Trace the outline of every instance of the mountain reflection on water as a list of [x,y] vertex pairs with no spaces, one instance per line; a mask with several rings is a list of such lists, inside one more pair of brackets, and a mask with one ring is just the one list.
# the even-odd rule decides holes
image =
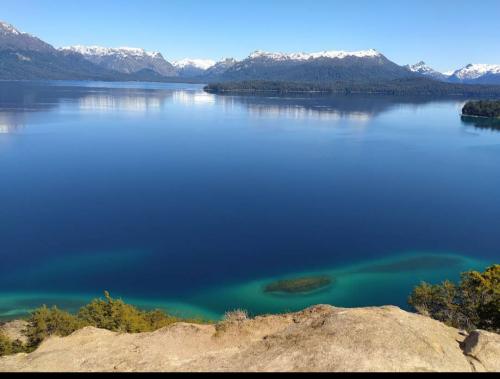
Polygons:
[[292,94],[271,96],[260,94],[243,96],[218,95],[220,101],[233,101],[247,108],[251,115],[260,116],[290,117],[299,119],[312,118],[323,120],[332,120],[349,119],[355,121],[366,122],[401,105],[418,107],[435,102],[442,102],[457,101],[457,99],[406,96],[364,95],[340,95],[318,94]]
[[19,112],[5,111],[0,110],[0,134],[5,134],[14,133],[19,130],[22,129],[25,124],[25,116],[23,112]]
[[73,111],[92,112],[120,111],[129,112],[163,112],[169,105],[204,106],[214,106],[229,109],[237,107],[247,111],[251,117],[310,119],[326,121],[348,120],[362,124],[401,105],[418,107],[434,102],[458,101],[455,99],[435,99],[427,97],[403,97],[372,95],[287,94],[286,96],[264,94],[242,95],[215,95],[204,92],[202,85],[135,83],[62,82],[3,82],[0,86],[0,133],[5,134],[14,132],[22,128],[28,114],[39,112]]

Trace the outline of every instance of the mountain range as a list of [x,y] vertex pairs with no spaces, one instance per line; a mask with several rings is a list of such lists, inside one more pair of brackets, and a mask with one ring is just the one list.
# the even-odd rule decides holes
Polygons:
[[29,34],[21,32],[11,25],[0,21],[0,80],[36,80],[40,79],[55,80],[152,80],[162,79],[164,77],[153,69],[142,68],[131,74],[124,73],[93,62],[80,53],[58,49],[36,37]]
[[66,55],[82,56],[87,60],[106,69],[120,72],[126,74],[133,74],[142,70],[151,70],[162,76],[171,77],[178,76],[176,68],[164,59],[161,53],[157,52],[148,52],[143,49],[122,47],[123,48],[105,48],[97,46],[72,46],[59,49],[60,52]]
[[463,68],[454,72],[452,76],[449,79],[450,82],[468,83],[479,84],[489,84],[500,85],[500,65],[482,64],[470,64]]
[[425,62],[422,61],[414,65],[407,65],[406,68],[413,72],[441,81],[453,83],[472,84],[479,84],[500,85],[500,65],[484,64],[470,64],[465,67],[453,72],[443,73],[437,71],[428,66]]
[[275,53],[256,51],[243,60],[238,60],[231,58],[224,59],[218,62],[205,59],[186,59],[170,62],[159,52],[149,52],[143,49],[126,47],[110,48],[95,46],[75,46],[56,48],[36,37],[20,31],[8,23],[0,22],[0,80],[61,79],[170,81],[179,81],[186,80],[202,82],[216,81],[220,82],[261,80],[268,81],[308,82],[312,83],[327,82],[356,82],[379,81],[426,78],[442,82],[467,84],[500,85],[500,65],[472,64],[448,74],[440,73],[422,62],[412,65],[401,66],[393,62],[375,49],[354,52],[340,51],[326,51],[315,53]]

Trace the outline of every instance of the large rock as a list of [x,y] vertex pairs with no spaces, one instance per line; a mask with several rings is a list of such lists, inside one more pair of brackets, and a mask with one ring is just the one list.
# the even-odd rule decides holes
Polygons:
[[[469,360],[473,356],[482,361],[480,369],[497,370],[494,362],[499,350],[489,352],[491,342],[498,347],[499,335],[487,334],[484,345],[472,344],[456,330],[429,318],[405,312],[395,307],[344,309],[327,306],[317,306],[298,313],[275,316],[265,316],[250,320],[236,318],[218,325],[197,325],[180,323],[153,333],[135,334],[119,334],[93,328],[85,328],[66,338],[50,338],[34,353],[0,358],[0,371],[239,371],[345,371],[349,372],[372,371],[384,372],[431,371],[468,372],[478,369]],[[461,346],[473,346],[466,357]],[[482,333],[478,340],[483,341]]]
[[482,331],[474,331],[465,340],[463,345],[464,351],[470,359],[469,359],[476,371],[500,372],[500,339],[498,334]]

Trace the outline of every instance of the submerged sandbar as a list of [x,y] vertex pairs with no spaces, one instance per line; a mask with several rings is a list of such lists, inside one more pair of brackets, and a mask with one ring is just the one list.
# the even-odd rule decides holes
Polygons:
[[333,284],[334,280],[332,277],[324,275],[320,276],[315,276],[296,278],[292,279],[280,280],[269,284],[264,288],[264,292],[269,293],[286,293],[290,294],[307,293],[317,290],[325,288]]

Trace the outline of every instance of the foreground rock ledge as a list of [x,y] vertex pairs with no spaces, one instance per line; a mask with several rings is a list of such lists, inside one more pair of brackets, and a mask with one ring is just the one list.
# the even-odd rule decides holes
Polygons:
[[0,371],[98,372],[109,371],[181,372],[214,371],[259,372],[268,371],[389,372],[411,372],[434,371],[456,372],[485,371],[500,371],[500,335],[478,331],[468,336],[435,320],[403,311],[395,307],[344,309],[320,305],[295,314],[259,317],[252,320],[225,322],[217,326],[179,323],[152,333],[136,334],[118,334],[90,327],[81,330],[66,338],[53,337],[44,342],[35,353],[0,358]]

